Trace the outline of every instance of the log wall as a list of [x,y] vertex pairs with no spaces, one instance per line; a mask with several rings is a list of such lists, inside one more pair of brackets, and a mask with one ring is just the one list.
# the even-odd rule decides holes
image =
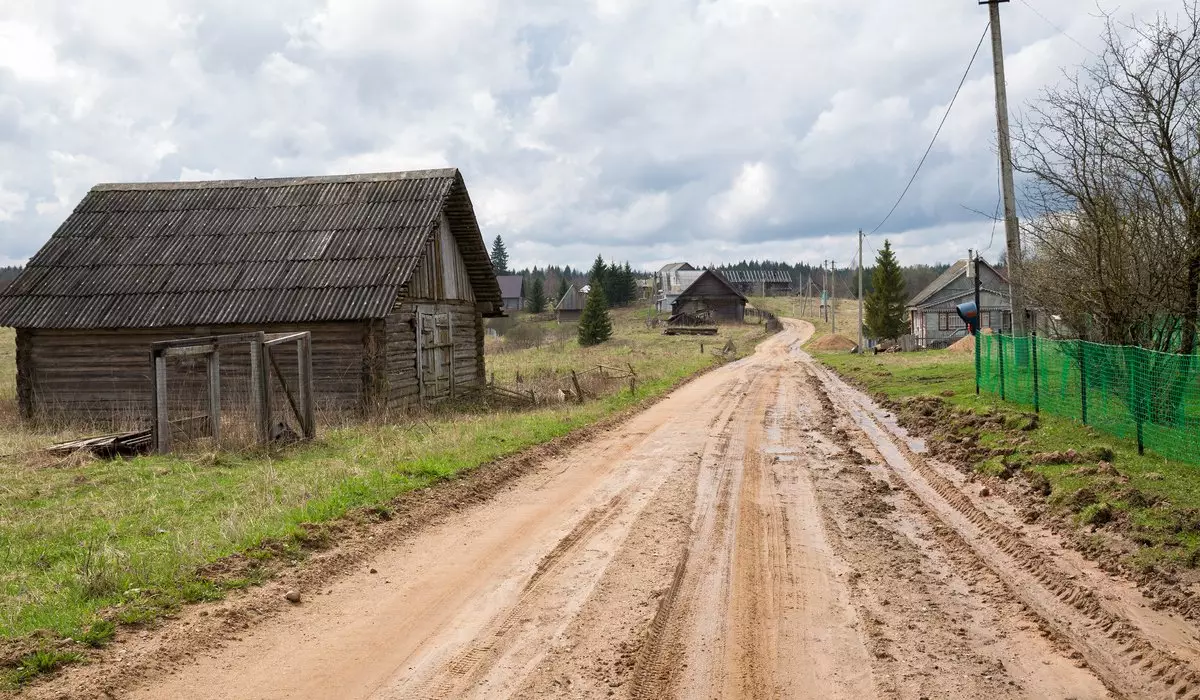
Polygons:
[[[481,385],[484,375],[484,327],[483,320],[473,301],[455,300],[421,300],[407,299],[399,303],[386,321],[388,370],[388,406],[396,410],[419,405],[421,400],[421,375],[418,363],[416,319],[418,313],[437,314],[451,314],[453,353],[452,383],[455,390]],[[425,401],[434,402],[450,397],[450,390],[433,391],[427,382]]]
[[[64,330],[22,329],[17,330],[18,398],[25,417],[102,423],[139,421],[150,412],[150,380],[149,347],[153,342],[180,338],[259,331],[270,333],[305,331],[312,332],[314,384],[318,410],[357,411],[363,409],[367,371],[364,350],[371,328],[367,323],[328,323],[263,326],[215,326],[199,328],[104,330]],[[206,394],[204,358],[173,358],[168,368],[168,388],[172,411],[184,411],[201,404]],[[247,399],[249,370],[249,344],[239,344],[221,352],[222,405],[232,407]],[[274,355],[290,386],[297,386],[297,363],[294,345],[275,347]]]

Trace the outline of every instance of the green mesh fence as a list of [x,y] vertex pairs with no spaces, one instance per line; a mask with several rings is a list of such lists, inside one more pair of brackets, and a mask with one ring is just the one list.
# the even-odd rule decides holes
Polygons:
[[981,390],[1044,412],[1073,419],[1118,437],[1136,439],[1140,448],[1193,464],[1200,464],[1200,355],[1187,356],[1159,353],[1135,347],[1110,346],[1079,341],[1054,341],[1031,337],[981,335],[979,345],[979,381]]

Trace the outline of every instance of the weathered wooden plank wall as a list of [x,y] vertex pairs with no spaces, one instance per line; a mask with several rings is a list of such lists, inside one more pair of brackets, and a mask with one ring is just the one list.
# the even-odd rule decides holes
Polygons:
[[[306,331],[312,332],[314,387],[319,410],[361,410],[364,396],[364,344],[369,325],[351,322],[257,326],[216,326],[194,328],[108,330],[21,330],[17,333],[21,409],[30,417],[106,422],[148,412],[150,396],[149,345],[153,342],[180,338],[261,330],[271,333]],[[174,360],[168,370],[171,404],[176,411],[207,395],[204,361]],[[248,392],[249,347],[221,352],[222,405],[233,406],[246,398],[237,388],[243,385]],[[290,383],[298,380],[295,352],[280,352],[275,355]]]
[[[458,300],[405,300],[387,319],[388,376],[389,382],[389,408],[405,408],[418,404],[420,400],[417,343],[415,321],[417,313],[450,314],[452,327],[454,388],[459,389],[480,384],[484,376],[483,342],[484,330],[482,319],[473,302]],[[449,397],[447,388],[436,395],[427,395],[426,400],[435,401]]]

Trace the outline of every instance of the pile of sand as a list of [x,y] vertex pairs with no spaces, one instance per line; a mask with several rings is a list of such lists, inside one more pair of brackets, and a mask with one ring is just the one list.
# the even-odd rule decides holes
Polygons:
[[967,354],[968,353],[974,353],[976,345],[975,338],[973,335],[968,335],[949,346],[948,349],[950,352]]
[[830,335],[821,338],[812,343],[809,347],[809,349],[820,352],[848,352],[854,350],[857,346],[856,342],[841,335]]

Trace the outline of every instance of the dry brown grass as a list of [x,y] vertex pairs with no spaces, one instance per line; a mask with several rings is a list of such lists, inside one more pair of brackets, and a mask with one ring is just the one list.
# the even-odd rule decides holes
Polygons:
[[[578,345],[575,324],[559,324],[554,321],[523,321],[521,326],[533,326],[533,330],[518,334],[516,343],[510,342],[508,334],[502,338],[491,338],[486,345],[488,372],[498,385],[523,392],[533,391],[539,401],[553,402],[560,399],[559,390],[569,391],[572,387],[571,370],[575,370],[586,396],[606,396],[629,388],[629,380],[623,376],[632,368],[639,384],[655,381],[684,369],[685,373],[695,372],[718,361],[713,355],[731,341],[735,347],[734,357],[751,352],[758,341],[767,336],[761,323],[721,325],[718,336],[665,336],[662,325],[652,326],[647,323],[649,315],[646,308],[611,309],[614,333],[610,340],[597,346],[583,348]],[[529,338],[540,337],[541,343],[530,345]]]

